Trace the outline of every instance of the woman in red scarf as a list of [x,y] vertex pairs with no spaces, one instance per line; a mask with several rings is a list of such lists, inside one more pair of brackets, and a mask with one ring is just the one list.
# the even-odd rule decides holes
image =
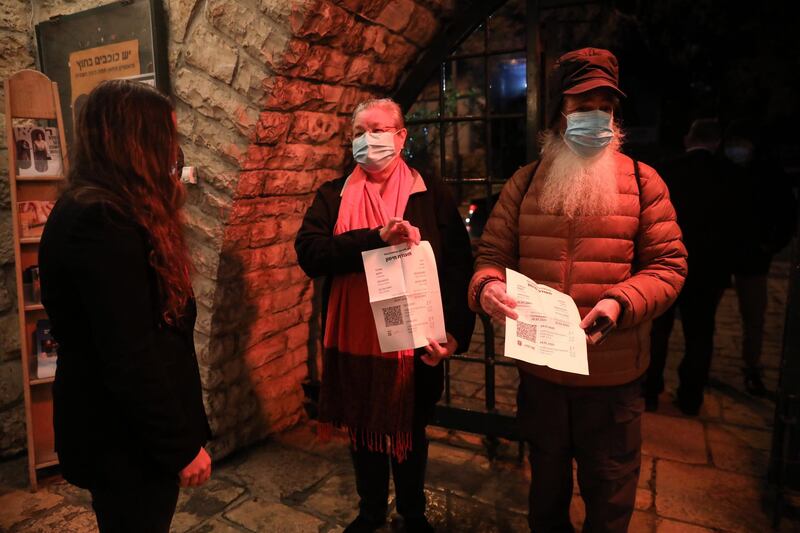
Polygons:
[[[447,187],[439,181],[425,178],[409,167],[400,156],[407,134],[399,106],[389,98],[360,103],[353,115],[353,154],[357,165],[350,175],[327,183],[319,189],[294,243],[301,268],[311,277],[324,276],[323,303],[325,327],[322,383],[319,418],[323,429],[335,426],[349,430],[361,513],[345,532],[373,532],[386,521],[390,464],[394,477],[398,513],[403,516],[406,532],[434,531],[425,518],[424,477],[428,446],[424,428],[443,389],[443,359],[468,348],[475,317],[467,308],[466,293],[473,266],[469,238]],[[448,343],[441,345],[434,340],[423,349],[386,353],[381,352],[369,301],[361,252],[400,243],[418,244],[422,239],[430,242],[436,258]]]

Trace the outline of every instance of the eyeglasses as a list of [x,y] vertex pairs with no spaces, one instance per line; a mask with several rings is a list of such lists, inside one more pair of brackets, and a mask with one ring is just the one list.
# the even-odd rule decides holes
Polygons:
[[354,138],[358,137],[366,133],[370,133],[377,134],[394,131],[395,132],[399,131],[403,128],[391,127],[376,127],[374,128],[367,128],[363,130],[359,128],[359,129],[354,130],[351,137]]

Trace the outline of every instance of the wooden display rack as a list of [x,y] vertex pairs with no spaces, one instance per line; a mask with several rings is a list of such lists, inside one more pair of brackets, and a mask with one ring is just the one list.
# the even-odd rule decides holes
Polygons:
[[[62,116],[57,84],[40,72],[32,70],[21,70],[5,80],[5,115],[9,161],[8,167],[12,209],[16,273],[24,397],[26,417],[29,477],[32,490],[37,490],[39,470],[58,465],[58,459],[54,447],[52,378],[36,379],[35,367],[36,357],[32,341],[38,320],[48,318],[41,304],[26,304],[25,300],[22,274],[25,269],[38,263],[39,238],[22,238],[17,202],[36,200],[48,200],[55,201],[65,180],[68,166]],[[62,164],[61,176],[48,176],[23,177],[17,175],[17,159],[13,128],[15,119],[28,119],[54,122],[58,129]]]

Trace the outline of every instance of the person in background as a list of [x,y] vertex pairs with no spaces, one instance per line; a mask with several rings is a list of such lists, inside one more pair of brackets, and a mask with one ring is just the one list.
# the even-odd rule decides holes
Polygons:
[[531,481],[529,524],[532,532],[573,532],[569,514],[573,490],[573,458],[577,463],[577,478],[586,508],[584,531],[626,532],[633,512],[641,461],[642,376],[648,365],[650,322],[674,303],[686,274],[686,253],[666,187],[654,169],[620,153],[622,134],[616,122],[620,96],[617,60],[610,51],[588,47],[562,55],[556,63],[548,86],[554,92],[539,160],[520,169],[506,183],[484,230],[470,287],[470,306],[491,316],[496,322],[517,318],[515,301],[506,293],[505,268],[510,268],[574,298],[582,318],[581,327],[590,332],[604,324],[612,328],[602,344],[588,346],[589,375],[573,374],[519,361],[520,381],[517,410],[521,434],[530,444]]
[[738,206],[741,188],[741,174],[735,166],[717,155],[721,140],[720,126],[715,118],[702,118],[694,121],[684,139],[685,153],[665,163],[661,171],[669,190],[688,253],[688,275],[682,291],[675,304],[653,322],[651,337],[651,361],[644,387],[646,409],[650,411],[658,410],[659,394],[665,389],[663,375],[668,352],[668,345],[676,314],[679,309],[685,342],[685,351],[678,370],[680,384],[677,393],[677,403],[683,413],[692,416],[697,415],[703,402],[704,389],[708,380],[713,350],[716,311],[725,288],[729,286],[735,251],[741,244],[741,224]]
[[[393,472],[398,513],[403,517],[406,532],[434,531],[425,518],[424,482],[428,448],[425,427],[443,390],[443,360],[468,348],[476,317],[467,307],[466,292],[472,270],[472,257],[469,238],[450,192],[441,181],[425,177],[409,167],[400,155],[407,135],[400,106],[388,98],[363,102],[353,111],[352,146],[356,166],[350,175],[321,185],[306,215],[294,243],[300,267],[311,277],[325,276],[323,293],[324,347],[319,413],[322,431],[335,426],[349,430],[360,512],[345,532],[372,532],[386,522],[390,465]],[[441,344],[432,338],[426,348],[382,354],[371,310],[361,252],[402,243],[417,244],[422,240],[430,241],[436,260],[448,341]]]
[[762,379],[761,357],[768,296],[768,275],[773,255],[781,250],[789,243],[797,225],[797,206],[790,182],[781,168],[769,159],[757,145],[755,126],[745,121],[734,121],[727,127],[723,151],[725,158],[740,168],[743,174],[743,190],[738,215],[742,221],[742,232],[735,250],[733,274],[743,326],[742,351],[745,390],[755,396],[764,396],[767,392]]
[[190,265],[180,210],[185,198],[176,163],[179,150],[174,111],[168,99],[147,85],[130,81],[106,81],[92,91],[77,121],[68,185],[50,214],[41,241],[39,257],[42,298],[58,348],[57,370],[53,387],[55,444],[65,480],[90,491],[100,533],[168,533],[180,487],[198,486],[209,480],[212,462],[204,447],[211,434],[203,404],[193,336],[196,311],[190,279]]

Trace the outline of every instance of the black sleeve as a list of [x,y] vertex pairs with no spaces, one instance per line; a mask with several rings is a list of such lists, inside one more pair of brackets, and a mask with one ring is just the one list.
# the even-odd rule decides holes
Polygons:
[[84,209],[70,232],[64,251],[68,256],[73,279],[88,319],[87,330],[98,355],[96,374],[111,403],[120,408],[120,416],[128,426],[146,455],[165,471],[176,474],[191,462],[205,443],[188,425],[178,393],[168,377],[164,356],[158,350],[155,316],[151,292],[151,279],[143,237],[131,223],[111,221],[100,205]]
[[318,191],[304,218],[295,240],[295,249],[300,267],[310,277],[341,274],[363,271],[363,265],[361,252],[382,247],[388,246],[380,237],[378,228],[353,230],[334,236],[333,232],[336,221],[337,214],[328,197],[338,198],[338,194],[329,184],[325,184]]
[[797,226],[797,203],[788,176],[779,168],[773,168],[773,176],[768,176],[768,180],[773,180],[772,184],[768,181],[767,187],[771,187],[772,198],[771,198],[768,216],[771,220],[765,240],[766,251],[773,254],[779,252],[789,243],[796,232]]
[[452,334],[458,343],[458,354],[468,350],[475,323],[475,314],[469,309],[467,299],[469,283],[473,273],[473,259],[470,240],[464,224],[449,190],[444,184],[438,183],[437,188],[437,220],[442,241],[442,255],[438,269],[444,310],[446,331]]

